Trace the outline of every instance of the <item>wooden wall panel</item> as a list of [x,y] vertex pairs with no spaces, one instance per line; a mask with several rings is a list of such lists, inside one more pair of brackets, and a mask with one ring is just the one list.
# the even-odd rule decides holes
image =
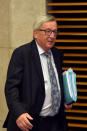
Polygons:
[[71,110],[65,111],[66,113],[66,118],[68,121],[69,130],[72,131],[87,131],[87,1],[83,0],[47,0],[47,13],[55,16],[58,23],[58,34],[55,46],[63,51],[64,55],[64,58],[62,67],[63,71],[67,70],[70,66],[76,74],[77,79],[77,83],[78,99],[76,103],[73,103],[73,107]]

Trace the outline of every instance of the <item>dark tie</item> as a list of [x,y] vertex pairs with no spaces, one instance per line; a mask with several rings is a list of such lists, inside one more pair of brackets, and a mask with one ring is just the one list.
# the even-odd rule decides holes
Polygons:
[[44,55],[46,56],[47,60],[48,71],[50,79],[51,87],[51,91],[52,103],[52,107],[53,115],[57,114],[60,106],[61,97],[60,92],[59,90],[57,81],[55,73],[51,60],[51,52],[49,51],[47,52],[45,52]]

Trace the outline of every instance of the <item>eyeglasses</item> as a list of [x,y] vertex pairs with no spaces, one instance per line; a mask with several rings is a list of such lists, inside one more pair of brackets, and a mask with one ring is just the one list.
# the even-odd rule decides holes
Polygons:
[[50,36],[52,33],[53,33],[56,38],[57,35],[57,30],[52,30],[48,29],[44,30],[46,29],[39,29],[39,31],[44,31],[46,35]]

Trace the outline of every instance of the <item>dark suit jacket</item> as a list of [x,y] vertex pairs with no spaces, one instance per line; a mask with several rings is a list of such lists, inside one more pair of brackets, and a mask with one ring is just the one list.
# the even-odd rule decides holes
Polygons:
[[[23,113],[24,113],[28,112],[29,114],[35,118],[35,117],[39,116],[44,100],[45,96],[45,93],[44,80],[41,66],[40,59],[36,44],[34,40],[32,42],[24,45],[16,49],[15,50],[12,55],[8,69],[7,78],[6,82],[5,91],[6,99],[9,111],[8,116],[4,124],[4,127],[10,126],[11,125],[15,127],[16,126],[15,122],[18,117]],[[64,113],[64,104],[63,95],[62,76],[62,69],[61,71],[62,63],[62,56],[59,50],[53,47],[51,50],[53,54],[54,59],[58,73],[61,90],[61,96],[62,96],[60,109],[58,114],[58,118],[60,123],[60,125],[63,129],[64,125],[65,116]]]

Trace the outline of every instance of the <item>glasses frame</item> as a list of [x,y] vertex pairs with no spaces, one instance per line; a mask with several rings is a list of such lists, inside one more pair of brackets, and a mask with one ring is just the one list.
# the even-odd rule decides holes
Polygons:
[[52,33],[53,33],[56,38],[57,34],[57,30],[44,29],[39,29],[39,31],[44,31],[46,35],[50,36]]

